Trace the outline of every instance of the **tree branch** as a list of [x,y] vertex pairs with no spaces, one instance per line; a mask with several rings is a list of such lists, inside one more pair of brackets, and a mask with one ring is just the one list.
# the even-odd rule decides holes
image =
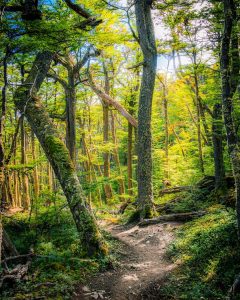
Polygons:
[[102,91],[100,87],[97,86],[94,82],[90,73],[89,74],[88,82],[91,88],[100,98],[103,102],[114,107],[122,116],[126,118],[131,125],[136,128],[138,123],[137,124],[137,120],[130,114],[127,111],[124,107],[115,100],[110,97],[109,95]]
[[87,19],[92,17],[90,13],[81,6],[72,2],[73,1],[68,0],[64,0],[68,7],[70,8],[78,14],[83,17]]
[[54,79],[62,85],[64,89],[67,89],[68,87],[68,85],[66,81],[58,76],[56,73],[49,73],[48,72],[47,77],[49,77]]
[[92,46],[89,46],[86,53],[85,54],[81,60],[73,67],[73,71],[75,74],[79,72],[81,68],[85,65],[91,56],[92,56],[94,55],[90,53],[91,47]]

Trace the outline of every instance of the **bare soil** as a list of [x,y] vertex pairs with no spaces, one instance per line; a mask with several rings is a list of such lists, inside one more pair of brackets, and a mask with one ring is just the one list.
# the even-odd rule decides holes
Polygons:
[[74,300],[106,299],[117,300],[162,299],[157,294],[156,290],[163,284],[166,277],[176,266],[166,258],[166,252],[168,245],[174,240],[174,231],[179,227],[180,223],[168,222],[163,224],[158,224],[146,227],[110,225],[104,228],[114,237],[120,241],[119,245],[120,260],[120,264],[116,267],[112,269],[96,275],[84,286],[79,286],[76,290],[73,297]]

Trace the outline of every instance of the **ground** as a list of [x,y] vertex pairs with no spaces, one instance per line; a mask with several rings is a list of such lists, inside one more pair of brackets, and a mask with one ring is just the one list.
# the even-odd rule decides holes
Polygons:
[[114,237],[119,240],[119,252],[121,256],[119,265],[107,271],[98,274],[89,280],[86,285],[77,287],[72,300],[108,299],[115,300],[150,299],[160,299],[155,295],[151,294],[154,285],[160,284],[169,273],[177,266],[169,261],[165,255],[168,245],[174,240],[174,232],[179,227],[179,223],[169,223],[159,224],[146,227],[118,225],[105,226],[105,229]]

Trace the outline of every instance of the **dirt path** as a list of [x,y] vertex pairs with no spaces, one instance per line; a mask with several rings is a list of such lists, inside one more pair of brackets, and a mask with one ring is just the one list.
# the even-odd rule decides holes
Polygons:
[[91,279],[87,286],[80,287],[75,293],[74,300],[106,299],[117,300],[148,299],[158,299],[146,292],[155,282],[160,282],[176,266],[166,259],[165,254],[168,246],[173,239],[175,230],[179,225],[179,223],[169,223],[159,224],[141,228],[137,226],[132,227],[120,226],[113,226],[107,227],[107,230],[116,238],[120,241],[120,247],[119,252],[121,255],[120,266],[112,270],[101,273]]

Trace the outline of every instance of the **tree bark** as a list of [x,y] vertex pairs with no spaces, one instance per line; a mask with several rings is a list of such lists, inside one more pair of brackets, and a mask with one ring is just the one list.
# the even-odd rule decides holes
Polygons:
[[153,203],[152,172],[152,142],[151,125],[152,105],[152,101],[154,89],[157,63],[157,52],[154,33],[154,29],[151,14],[151,6],[148,0],[136,0],[135,5],[136,23],[139,36],[140,44],[143,54],[144,59],[142,79],[139,102],[138,119],[138,141],[137,145],[138,161],[138,204],[141,218],[150,217],[152,213]]
[[[103,141],[105,145],[108,143],[109,139],[109,106],[103,103],[102,108],[103,106]],[[110,154],[109,150],[105,149],[103,155],[103,159],[104,163],[103,168],[103,174],[106,179],[110,179]],[[109,183],[105,183],[107,184],[104,184],[104,188],[106,199],[110,199],[113,197],[113,193],[111,185]]]
[[18,255],[18,253],[15,247],[6,231],[3,228],[2,237],[2,253],[4,258],[10,256],[14,256]]
[[222,115],[222,109],[221,104],[217,103],[214,105],[213,112],[213,116],[212,133],[212,137],[214,153],[214,158],[215,180],[215,187],[216,191],[220,190],[224,190],[226,188],[225,175],[224,161],[223,154],[223,135],[222,128],[223,130]]
[[[106,145],[109,141],[109,104],[107,103],[102,103],[103,111],[103,141]],[[104,177],[108,179],[110,179],[110,151],[106,148],[103,154],[104,166]],[[110,85],[108,73],[105,63],[103,61],[103,70],[105,81],[104,90],[107,95],[111,94],[110,93]],[[111,199],[113,196],[113,191],[111,186],[112,185],[108,183],[104,185],[105,195],[106,195],[106,199]]]
[[[30,205],[31,203],[29,193],[29,184],[27,174],[26,174],[24,169],[23,168],[22,177],[22,207],[26,210],[30,209]],[[26,139],[24,125],[24,118],[21,118],[21,125],[20,123],[21,129],[21,164],[24,165],[27,163],[26,158]]]
[[66,98],[66,144],[69,151],[72,161],[76,166],[76,95],[74,78],[74,74],[72,70],[68,68],[68,85],[66,89],[65,88]]
[[[234,0],[223,0],[224,8],[224,27],[221,45],[221,55],[220,59],[221,67],[222,89],[222,101],[224,121],[227,135],[228,150],[230,155],[235,182],[236,202],[237,219],[238,229],[238,236],[240,239],[240,161],[238,140],[233,114],[233,97],[236,91],[237,87],[237,83],[239,80],[239,64],[233,68],[233,63],[239,61],[239,57],[238,50],[236,43],[233,43],[233,40],[237,38],[235,35],[236,33],[234,29],[237,28],[237,20],[235,2]],[[237,59],[233,59],[231,60],[231,53],[233,58],[233,54],[237,55]]]
[[168,110],[168,105],[167,92],[167,88],[165,84],[163,83],[162,82],[163,90],[163,109],[164,121],[165,139],[165,173],[164,171],[165,175],[164,177],[167,179],[169,178],[169,129]]
[[65,93],[66,101],[66,145],[69,151],[72,161],[76,167],[76,158],[77,154],[76,143],[76,89],[78,74],[81,69],[87,62],[91,55],[90,53],[91,47],[89,47],[86,52],[82,59],[78,62],[74,64],[71,55],[68,53],[63,57],[59,55],[55,55],[54,57],[58,62],[64,66],[67,71],[67,81],[66,81],[58,75],[54,73],[49,73],[48,76],[54,79],[60,83],[64,89]]
[[106,252],[106,248],[98,229],[95,219],[91,210],[86,203],[86,199],[66,147],[58,136],[58,133],[53,124],[48,114],[38,98],[35,96],[47,74],[53,55],[47,51],[38,54],[33,65],[28,77],[25,81],[17,90],[14,97],[17,108],[24,114],[38,139],[60,183],[68,202],[69,207],[76,225],[78,231],[82,249],[84,253],[90,256],[97,254],[103,254]]
[[[39,167],[35,166],[33,172],[33,186],[35,199],[38,198],[39,194],[39,181],[38,172],[38,168]],[[32,151],[32,158],[35,163],[36,158],[35,147],[35,138],[34,133],[35,132],[31,131],[31,135]]]
[[121,167],[118,150],[118,144],[116,134],[115,117],[115,116],[112,110],[111,113],[111,125],[112,137],[114,145],[114,157],[117,169],[118,169],[119,174],[120,178],[118,180],[119,186],[119,190],[120,200],[122,197],[120,196],[125,194],[125,187],[124,178],[122,172]]

